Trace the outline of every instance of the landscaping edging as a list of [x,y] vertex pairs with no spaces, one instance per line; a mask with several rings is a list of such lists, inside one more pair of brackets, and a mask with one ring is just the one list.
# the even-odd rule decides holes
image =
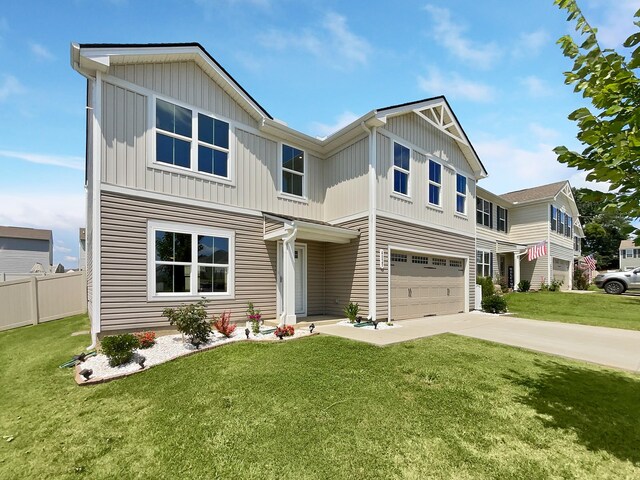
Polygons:
[[297,340],[314,336],[319,335],[319,332],[315,332],[293,337],[285,337],[281,340],[277,338],[259,338],[239,339],[231,341],[227,341],[216,343],[186,352],[182,354],[169,358],[165,361],[144,367],[144,368],[113,375],[100,377],[90,378],[86,381],[80,373],[86,366],[86,362],[80,363],[75,366],[74,380],[79,386],[100,384],[105,383],[146,371],[158,365],[161,365],[172,361],[190,356],[194,354],[233,344],[251,342],[276,342]]

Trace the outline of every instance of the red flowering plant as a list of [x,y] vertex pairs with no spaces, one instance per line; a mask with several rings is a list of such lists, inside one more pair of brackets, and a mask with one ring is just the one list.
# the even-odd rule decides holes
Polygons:
[[252,302],[248,302],[248,307],[246,311],[247,319],[251,322],[253,334],[257,334],[260,332],[261,314],[260,310],[256,310]]
[[139,343],[139,349],[147,349],[155,345],[156,341],[156,336],[155,332],[151,331],[146,331],[142,332],[138,332],[133,335],[138,339]]
[[278,326],[274,332],[275,336],[282,339],[284,337],[293,336],[294,334],[294,327],[291,325],[281,325],[283,326]]
[[228,338],[232,335],[236,328],[236,324],[230,323],[231,313],[230,311],[226,311],[216,320],[214,316],[213,326],[216,330],[226,337]]

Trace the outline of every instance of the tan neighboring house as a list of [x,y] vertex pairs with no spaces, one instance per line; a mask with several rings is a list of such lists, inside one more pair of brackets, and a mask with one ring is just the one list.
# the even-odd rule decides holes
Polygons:
[[[564,181],[498,195],[478,187],[476,203],[477,241],[477,275],[506,278],[509,288],[516,288],[520,280],[529,280],[532,289],[539,289],[542,282],[549,284],[552,280],[563,281],[561,289],[567,290],[572,288],[574,261],[580,254],[580,239],[584,236],[579,219],[579,215],[569,182]],[[530,261],[527,254],[528,249],[545,241],[547,254]]]
[[633,239],[626,240],[622,240],[619,247],[619,253],[620,271],[629,271],[634,269],[640,267],[640,246],[636,246]]
[[79,245],[78,268],[80,270],[86,270],[86,228],[79,228]]
[[0,226],[0,281],[17,279],[30,273],[38,262],[47,272],[53,262],[53,239],[51,230],[8,226]]

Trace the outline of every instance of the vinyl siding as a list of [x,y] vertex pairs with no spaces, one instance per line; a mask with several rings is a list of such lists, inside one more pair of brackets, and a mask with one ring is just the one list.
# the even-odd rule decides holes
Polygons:
[[[441,165],[441,207],[430,206],[428,199],[429,157],[414,150],[411,151],[411,157],[409,183],[409,198],[394,193],[393,152],[393,144],[395,140],[384,134],[384,130],[380,129],[377,138],[377,168],[378,172],[377,195],[378,209],[404,217],[409,221],[416,220],[438,226],[442,226],[469,234],[475,233],[475,183],[472,176],[467,176],[467,215],[455,214],[456,190],[456,173],[449,165],[460,167],[459,172],[463,175],[470,167],[462,168],[461,161],[465,162],[462,153],[453,140],[448,141],[448,137],[426,123],[422,125],[408,121],[402,122],[397,118],[389,119],[388,127],[396,126],[394,133],[398,134],[409,135],[410,139],[419,140]],[[397,126],[405,124],[412,126],[406,130]],[[408,143],[398,139],[398,142],[410,148]],[[424,136],[414,130],[425,129]]]
[[101,222],[102,284],[101,319],[102,331],[151,328],[167,326],[169,322],[161,315],[164,308],[177,306],[185,302],[147,300],[147,220],[156,220],[222,228],[235,231],[235,300],[211,300],[208,311],[217,315],[228,309],[232,312],[232,321],[244,322],[247,302],[252,301],[268,320],[276,317],[276,243],[263,241],[263,221],[261,217],[246,216],[165,202],[150,201],[136,197],[102,193],[101,198],[102,217]]
[[[565,248],[566,249],[570,249],[573,253],[573,239],[574,233],[569,237],[560,234],[555,231],[550,231],[550,237],[551,243]],[[571,202],[564,194],[560,194],[556,200],[551,203],[560,210],[564,209],[564,212],[573,217],[575,216],[571,212]],[[551,209],[548,205],[546,209]],[[576,220],[572,217],[572,221]],[[573,257],[571,255],[571,260]],[[574,231],[575,234],[575,228]]]
[[335,244],[327,243],[325,253],[325,290],[326,294],[325,303],[325,314],[343,315],[343,308],[350,302],[359,303],[362,316],[368,316],[368,218],[364,217],[353,221],[341,223],[336,226],[360,230],[360,236],[347,244]]
[[376,249],[385,251],[385,262],[384,269],[377,268],[376,280],[377,302],[377,312],[380,319],[388,317],[388,286],[389,260],[386,253],[389,245],[402,246],[431,251],[458,257],[468,257],[469,263],[469,310],[474,309],[475,302],[476,254],[475,239],[471,237],[466,237],[447,232],[381,217],[377,217],[377,226]]
[[509,214],[511,227],[510,225],[509,241],[525,245],[531,245],[548,239],[549,225],[548,216],[549,204],[545,203],[539,204],[527,205],[510,209]]
[[307,315],[320,315],[325,314],[325,256],[326,244],[324,243],[304,240],[296,243],[306,244],[307,248]]
[[324,160],[323,164],[325,185],[324,216],[324,221],[330,221],[368,210],[368,190],[369,146],[369,137],[366,136]]
[[0,238],[0,273],[17,273],[22,274],[30,272],[35,263],[40,263],[46,269],[52,264],[51,245],[49,241],[44,240],[9,238]]
[[549,256],[543,256],[532,261],[528,261],[526,255],[524,255],[521,264],[521,269],[520,280],[530,280],[530,289],[537,290],[540,288],[543,278],[545,283],[549,283],[548,272]]

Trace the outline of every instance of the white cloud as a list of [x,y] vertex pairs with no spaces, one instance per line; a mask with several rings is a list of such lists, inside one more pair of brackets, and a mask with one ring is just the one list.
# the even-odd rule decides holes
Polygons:
[[359,116],[350,111],[345,111],[338,116],[333,124],[327,124],[319,122],[313,122],[311,125],[311,129],[312,135],[315,135],[321,138],[325,138],[356,120]]
[[35,185],[28,193],[0,193],[0,224],[51,229],[73,230],[77,233],[77,228],[85,224],[85,200],[83,194],[59,194],[51,193],[39,194]]
[[540,78],[536,76],[532,75],[520,79],[520,82],[527,91],[530,96],[538,98],[550,96],[552,92],[551,88]]
[[196,4],[208,9],[214,8],[218,8],[222,5],[226,5],[232,7],[239,6],[247,4],[253,6],[268,8],[272,5],[270,0],[195,0]]
[[598,28],[598,39],[603,48],[613,48],[620,47],[626,38],[637,30],[633,23],[634,19],[633,15],[640,7],[640,0],[634,0],[614,1],[608,0],[592,0],[589,4],[590,7],[598,9],[598,15],[593,15],[587,11],[582,11],[591,25]]
[[78,261],[78,257],[74,256],[65,256],[64,259],[67,262],[76,262]]
[[475,42],[467,38],[463,35],[467,27],[453,21],[451,13],[448,9],[439,7],[432,5],[426,5],[424,8],[431,16],[433,20],[433,26],[432,35],[435,40],[455,56],[464,61],[470,63],[479,68],[489,68],[501,57],[502,53],[501,49],[494,43],[487,43]]
[[67,247],[64,247],[61,243],[55,242],[54,247],[56,251],[63,254],[67,254],[71,252],[71,249]]
[[548,32],[542,29],[540,29],[533,32],[521,33],[516,43],[512,54],[517,57],[529,57],[538,55],[544,46],[550,42],[551,38]]
[[549,128],[543,126],[534,122],[529,124],[529,129],[536,139],[542,142],[546,142],[551,141],[556,139],[561,135],[556,130]]
[[47,48],[40,44],[32,42],[30,45],[30,49],[33,54],[38,58],[42,60],[51,61],[55,59],[54,55],[50,52]]
[[442,74],[440,70],[434,67],[430,67],[426,76],[418,76],[418,83],[419,87],[430,95],[439,95],[444,94],[456,98],[460,98],[478,102],[489,102],[494,99],[495,93],[492,87],[482,83],[464,79],[458,74],[454,72],[447,77]]
[[324,17],[319,25],[313,28],[295,32],[272,29],[265,33],[258,36],[258,40],[263,47],[275,50],[295,49],[305,51],[338,69],[348,69],[356,65],[366,65],[372,52],[372,47],[365,39],[357,35],[349,29],[346,17],[330,11]]
[[84,160],[82,157],[70,156],[48,155],[24,152],[19,152],[3,150],[0,150],[0,157],[22,160],[33,163],[50,165],[80,170],[84,170]]
[[10,97],[24,93],[26,89],[17,78],[11,75],[4,75],[0,81],[0,101],[4,101]]

